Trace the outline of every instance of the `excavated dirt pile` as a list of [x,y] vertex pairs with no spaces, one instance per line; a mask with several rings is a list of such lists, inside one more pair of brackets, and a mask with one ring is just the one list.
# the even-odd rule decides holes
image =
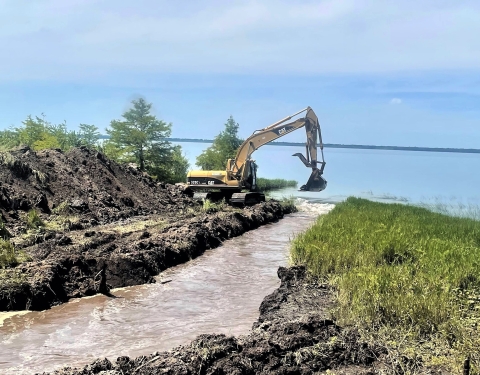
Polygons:
[[263,374],[301,374],[324,373],[332,368],[335,374],[375,374],[376,359],[383,353],[380,348],[361,342],[355,331],[344,331],[331,320],[327,318],[326,310],[332,301],[331,292],[328,287],[306,277],[304,268],[294,267],[289,269],[280,267],[278,274],[281,280],[281,286],[272,294],[264,299],[260,308],[260,316],[249,335],[237,337],[228,337],[224,335],[201,335],[188,345],[179,347],[167,352],[157,353],[132,359],[128,357],[120,357],[113,363],[106,359],[98,360],[82,369],[75,370],[68,368],[55,372],[55,375],[145,375],[164,374],[173,375],[214,374],[218,375]]
[[[0,154],[0,209],[5,226],[18,254],[22,253],[23,261],[0,270],[0,311],[23,310],[43,310],[77,297],[89,296],[98,293],[109,294],[111,288],[155,282],[154,276],[167,268],[187,261],[201,255],[204,251],[218,246],[225,240],[267,223],[276,221],[291,211],[274,200],[243,209],[213,206],[207,210],[192,200],[190,189],[161,183],[131,167],[122,166],[109,160],[101,153],[84,148],[74,149],[66,154],[56,150],[35,152],[27,148],[21,148],[13,152]],[[39,213],[33,229],[28,217],[33,209]]]
[[47,150],[36,152],[26,147],[21,147],[13,151],[0,154],[0,210],[7,229],[14,235],[22,232],[25,228],[25,222],[19,213],[35,209],[44,214],[49,214],[61,205],[66,206],[74,213],[82,217],[76,227],[103,224],[133,216],[169,212],[192,204],[191,198],[175,186],[158,183],[147,175],[133,167],[123,166],[106,158],[102,153],[82,147],[74,149],[66,153],[59,150]]

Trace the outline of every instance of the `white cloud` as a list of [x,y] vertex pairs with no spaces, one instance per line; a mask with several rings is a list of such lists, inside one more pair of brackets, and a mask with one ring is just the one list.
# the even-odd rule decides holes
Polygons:
[[197,1],[139,0],[134,3],[124,0],[45,0],[41,2],[22,0],[0,0],[0,47],[3,55],[0,61],[0,81],[10,79],[66,79],[70,80],[101,79],[106,75],[132,72],[243,73],[303,74],[340,73],[368,73],[415,70],[462,69],[480,69],[480,16],[480,3],[467,1],[437,0],[391,2],[380,0],[308,0],[301,2],[282,0],[234,0],[227,2],[216,0]]
[[403,101],[399,98],[393,98],[390,100],[390,104],[397,105],[401,104],[402,102]]

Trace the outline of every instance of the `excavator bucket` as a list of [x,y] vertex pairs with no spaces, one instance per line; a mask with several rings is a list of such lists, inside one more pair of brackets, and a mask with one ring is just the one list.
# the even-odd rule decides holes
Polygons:
[[317,192],[322,191],[326,188],[327,184],[327,181],[323,178],[321,174],[321,170],[317,168],[314,168],[310,177],[306,184],[300,187],[300,190],[305,191],[312,191]]

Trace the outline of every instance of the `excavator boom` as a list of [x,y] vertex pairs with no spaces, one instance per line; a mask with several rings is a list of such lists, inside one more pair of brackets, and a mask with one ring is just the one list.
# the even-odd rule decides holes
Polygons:
[[[260,130],[255,131],[250,137],[245,140],[238,150],[235,158],[229,164],[227,171],[232,178],[241,179],[245,172],[244,167],[254,151],[262,146],[275,140],[302,127],[305,127],[307,137],[306,148],[306,157],[299,153],[292,155],[299,157],[306,167],[312,168],[312,173],[307,183],[300,188],[301,190],[312,191],[323,191],[326,187],[327,183],[322,176],[325,165],[326,164],[323,157],[323,145],[318,118],[313,110],[309,107],[300,111]],[[321,153],[322,159],[319,163],[317,159],[317,138]],[[291,122],[286,122],[305,111],[305,116]],[[321,164],[320,170],[317,164]]]

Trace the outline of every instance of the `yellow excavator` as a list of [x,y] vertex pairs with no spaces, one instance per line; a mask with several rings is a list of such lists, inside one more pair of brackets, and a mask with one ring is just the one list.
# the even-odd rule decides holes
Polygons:
[[[263,193],[257,191],[256,180],[257,164],[251,159],[252,153],[262,146],[305,126],[307,136],[306,149],[306,158],[302,153],[297,153],[292,156],[298,156],[305,166],[312,169],[311,176],[305,185],[301,186],[300,190],[320,192],[326,188],[327,182],[322,176],[325,165],[323,150],[323,145],[320,126],[317,117],[312,108],[308,107],[298,112],[262,129],[256,131],[241,144],[234,159],[228,159],[226,170],[211,171],[195,170],[187,173],[187,184],[195,192],[194,199],[204,199],[219,200],[224,199],[232,205],[250,205],[265,201],[265,197]],[[320,146],[322,161],[317,161],[317,138]],[[290,122],[287,121],[305,112],[304,116]]]

